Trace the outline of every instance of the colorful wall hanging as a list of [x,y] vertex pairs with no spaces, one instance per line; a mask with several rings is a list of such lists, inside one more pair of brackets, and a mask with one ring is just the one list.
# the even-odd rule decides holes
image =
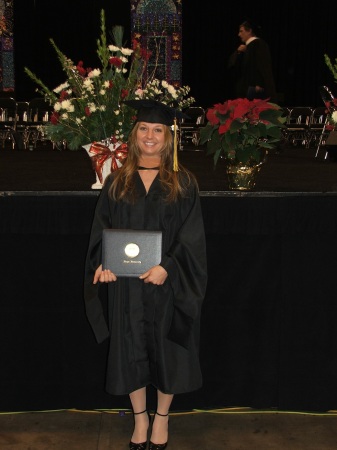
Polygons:
[[143,49],[150,53],[150,57],[145,69],[145,73],[143,78],[145,82],[154,77],[166,81],[176,87],[180,87],[182,78],[182,0],[131,0],[131,25],[132,39],[138,41]]
[[13,4],[14,0],[0,0],[0,91],[14,91],[15,84],[14,79],[14,58],[13,51],[14,53],[13,36]]

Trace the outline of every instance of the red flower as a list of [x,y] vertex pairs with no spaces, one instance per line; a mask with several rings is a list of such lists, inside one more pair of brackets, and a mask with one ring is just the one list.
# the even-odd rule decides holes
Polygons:
[[225,123],[221,124],[218,131],[220,133],[218,134],[223,134],[229,131],[231,125],[233,121],[233,120],[229,118],[229,119],[226,120]]
[[227,114],[227,113],[229,109],[229,102],[224,102],[223,104],[219,103],[214,105],[215,110],[221,114]]
[[87,117],[88,115],[88,118],[91,114],[90,110],[88,106],[85,107],[85,113]]
[[213,125],[217,125],[219,123],[219,119],[217,115],[216,116],[217,111],[214,109],[208,109],[207,113],[206,114],[207,120]]
[[51,116],[50,120],[53,125],[56,125],[57,124],[59,120],[58,121],[59,117],[59,113],[58,113],[54,111]]
[[121,92],[121,99],[122,99],[126,98],[129,92],[128,90],[124,89],[122,89]]
[[234,102],[228,101],[234,104],[234,107],[231,114],[234,120],[240,118],[244,118],[245,115],[249,113],[251,109],[251,105],[248,99],[238,99],[242,101],[232,101]]
[[68,92],[64,90],[62,90],[60,94],[60,99],[61,101],[67,99],[69,96]]
[[79,61],[76,67],[78,71],[81,76],[85,77],[87,72],[85,68],[83,66],[83,61]]
[[119,68],[121,67],[123,63],[121,59],[117,57],[111,57],[109,60],[109,64],[115,66],[115,67]]

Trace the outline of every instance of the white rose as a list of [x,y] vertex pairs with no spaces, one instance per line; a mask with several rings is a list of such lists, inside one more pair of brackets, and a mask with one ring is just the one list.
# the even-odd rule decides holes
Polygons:
[[62,84],[57,87],[53,90],[55,93],[59,93],[63,90],[67,89],[69,86],[68,82],[66,82]]
[[128,56],[132,54],[133,52],[134,51],[128,48],[121,48],[121,53],[124,55]]
[[95,104],[93,103],[89,103],[88,108],[89,106],[89,110],[91,113],[96,111],[97,109]]
[[89,79],[90,78],[98,77],[101,73],[100,69],[95,69],[91,71],[88,75]]
[[113,45],[109,45],[108,47],[111,52],[115,52],[120,51],[119,47]]
[[69,111],[70,111],[71,105],[72,107],[70,100],[63,100],[61,103],[61,108],[66,110]]

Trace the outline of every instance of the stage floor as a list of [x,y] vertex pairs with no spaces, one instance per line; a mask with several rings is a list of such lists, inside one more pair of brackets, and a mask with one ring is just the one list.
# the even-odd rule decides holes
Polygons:
[[[23,151],[8,149],[0,149],[0,192],[37,191],[92,191],[91,186],[95,181],[95,176],[90,159],[84,149],[74,151],[66,150],[62,151],[54,150],[45,143],[32,151]],[[248,195],[258,195],[262,193],[313,193],[337,195],[337,163],[323,158],[325,152],[323,148],[319,158],[315,158],[315,149],[308,149],[301,147],[286,147],[279,153],[270,153],[266,162],[261,169],[254,192]],[[179,152],[179,160],[196,175],[202,195],[220,194],[228,191],[224,164],[222,160],[214,170],[212,157],[207,155],[203,148],[190,147]],[[239,191],[235,195],[243,195]]]
[[[315,415],[308,413],[290,413],[274,411],[255,411],[248,408],[232,408],[232,409],[213,411],[190,411],[170,414],[170,432],[168,448],[183,450],[200,449],[211,450],[264,449],[283,450],[330,450],[336,447],[336,415],[330,414]],[[107,450],[126,449],[133,427],[132,414],[115,411],[102,412],[96,411],[75,411],[38,412],[21,414],[3,414],[0,418],[0,447],[9,450],[29,449],[42,450],[48,448],[56,450]]]

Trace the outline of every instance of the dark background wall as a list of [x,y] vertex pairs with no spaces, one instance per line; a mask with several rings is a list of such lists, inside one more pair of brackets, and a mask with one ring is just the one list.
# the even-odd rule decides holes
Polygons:
[[[263,0],[256,2],[246,1],[229,3],[221,0],[183,0],[183,83],[191,86],[191,94],[195,97],[198,104],[207,107],[231,97],[231,82],[226,66],[229,55],[240,44],[237,36],[239,24],[248,16],[263,27],[262,37],[269,43],[272,54],[277,89],[280,94],[279,103],[289,106],[322,106],[317,86],[327,84],[335,93],[337,87],[324,61],[323,55],[327,52],[333,60],[337,55],[337,37],[334,13],[327,8],[327,2],[322,1],[319,6],[312,0],[299,4],[292,1],[274,2]],[[96,43],[100,33],[100,10],[105,9],[108,31],[115,24],[124,25],[126,45],[130,45],[130,2],[125,0],[59,0],[53,3],[42,0],[15,0],[14,7],[16,95],[17,100],[28,100],[36,95],[34,84],[23,71],[26,65],[34,72],[51,88],[63,82],[64,76],[48,38],[53,38],[61,50],[76,63],[80,60],[84,61],[86,66],[97,66]]]

